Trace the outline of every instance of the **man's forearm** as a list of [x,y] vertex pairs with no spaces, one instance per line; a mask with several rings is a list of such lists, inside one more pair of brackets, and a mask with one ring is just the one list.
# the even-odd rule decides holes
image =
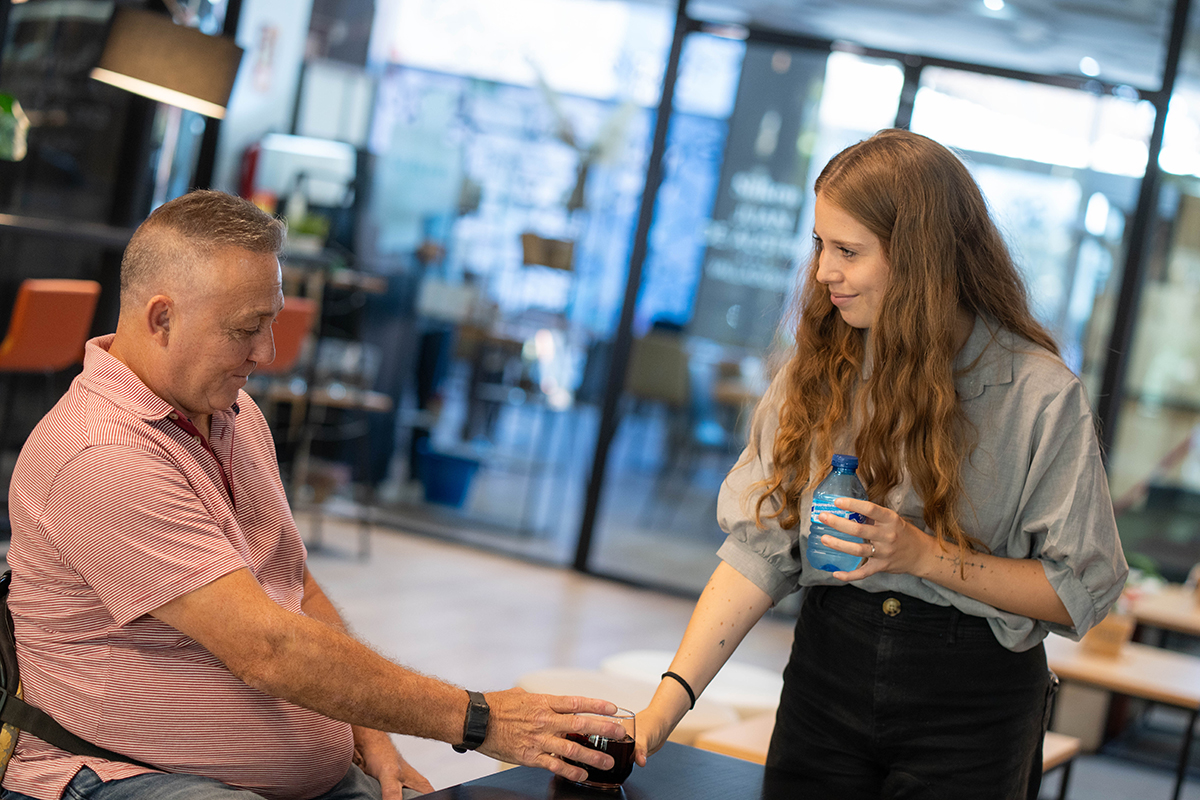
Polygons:
[[303,614],[291,613],[268,598],[248,571],[242,569],[153,611],[155,616],[195,639],[220,659],[237,677],[263,692],[351,724],[453,742],[460,741],[468,700],[466,692],[442,681],[417,673],[387,660],[347,634],[336,610],[319,591],[306,595]]
[[323,622],[337,629],[349,633],[348,627],[337,609],[325,594],[313,577],[306,566],[304,570],[304,594],[301,604],[302,611],[308,616]]
[[[249,686],[330,717],[375,730],[409,734],[454,743],[461,742],[469,698],[464,690],[392,663],[351,637],[343,630],[316,617],[336,618],[336,612],[314,594],[308,601],[315,616],[286,610],[268,596],[248,569],[240,569],[179,597],[152,611],[152,615],[200,643]],[[578,715],[582,713],[611,714],[616,706],[606,701],[580,697],[554,697],[513,689],[487,694],[491,710],[486,738],[479,748],[482,753],[504,761],[545,768],[577,781],[587,773],[567,760],[607,769],[612,757],[564,738],[567,733],[618,737],[622,729],[616,723]]]
[[291,614],[292,620],[282,620],[280,635],[273,637],[272,648],[248,683],[269,694],[311,709],[330,717],[373,729],[399,732],[456,743],[461,737],[468,698],[463,690],[393,663],[324,621]]
[[[349,634],[349,629],[337,608],[336,608],[305,566],[304,577],[304,595],[301,605],[302,610],[308,616]],[[365,762],[370,760],[370,751],[377,748],[385,749],[401,760],[389,735],[381,730],[353,724],[356,753],[363,755]]]
[[[303,611],[308,616],[349,634],[349,629],[340,613],[317,583],[305,566],[304,579],[304,595],[301,605]],[[356,751],[365,749],[385,741],[390,748],[391,741],[386,732],[356,724],[353,725]]]

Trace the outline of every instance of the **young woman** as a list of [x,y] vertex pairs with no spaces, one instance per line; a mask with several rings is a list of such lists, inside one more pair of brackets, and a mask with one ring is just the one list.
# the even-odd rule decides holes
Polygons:
[[[728,537],[670,668],[638,723],[638,762],[656,751],[747,632],[772,605],[802,586],[805,591],[768,760],[820,798],[1023,798],[1040,783],[1040,755],[1051,687],[1042,640],[1051,631],[1076,639],[1105,615],[1123,588],[1127,567],[1119,543],[1092,417],[1082,385],[1061,361],[1051,337],[1032,315],[1020,277],[967,169],[949,150],[923,136],[889,129],[844,150],[827,164],[816,183],[814,248],[797,309],[794,352],[755,412],[749,445],[722,487],[717,515]],[[804,554],[813,489],[828,473],[833,453],[856,454],[869,501],[839,499],[837,507],[867,518],[860,524],[824,512],[822,523],[863,540],[861,545],[825,535],[823,544],[865,559],[853,572],[823,572],[810,566]]]

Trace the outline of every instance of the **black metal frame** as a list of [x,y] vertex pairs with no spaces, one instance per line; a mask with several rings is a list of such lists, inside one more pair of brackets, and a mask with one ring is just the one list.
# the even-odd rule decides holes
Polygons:
[[1175,0],[1161,89],[1148,98],[1155,106],[1155,119],[1149,144],[1147,164],[1130,230],[1126,256],[1098,399],[1097,417],[1103,456],[1106,460],[1114,444],[1128,366],[1128,354],[1138,316],[1138,306],[1145,277],[1151,239],[1150,230],[1156,215],[1161,179],[1159,162],[1169,103],[1174,87],[1187,28],[1191,0]]
[[573,565],[578,571],[588,572],[588,563],[611,442],[615,435],[618,419],[618,402],[622,393],[632,345],[632,326],[658,193],[663,177],[663,162],[683,42],[693,27],[686,14],[688,0],[678,0],[675,27],[656,118],[654,134],[631,252],[622,308],[612,349],[602,405],[592,469],[585,494],[585,502]]

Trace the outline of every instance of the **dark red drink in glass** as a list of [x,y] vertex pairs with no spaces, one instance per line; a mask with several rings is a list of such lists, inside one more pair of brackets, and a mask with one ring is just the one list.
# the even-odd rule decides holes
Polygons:
[[607,753],[614,761],[613,767],[605,770],[568,759],[564,759],[570,764],[581,767],[587,771],[587,779],[577,783],[591,787],[612,790],[619,789],[621,785],[631,774],[635,759],[635,714],[625,709],[618,709],[615,715],[584,714],[584,716],[600,718],[619,723],[625,730],[625,736],[619,739],[611,739],[603,736],[574,733],[566,734],[566,738],[589,748]]

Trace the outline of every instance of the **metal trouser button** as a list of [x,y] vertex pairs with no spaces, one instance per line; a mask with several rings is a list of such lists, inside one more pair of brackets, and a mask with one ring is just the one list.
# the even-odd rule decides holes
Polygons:
[[889,597],[882,603],[882,610],[887,616],[894,617],[900,614],[901,610],[901,605],[899,600],[894,597]]

